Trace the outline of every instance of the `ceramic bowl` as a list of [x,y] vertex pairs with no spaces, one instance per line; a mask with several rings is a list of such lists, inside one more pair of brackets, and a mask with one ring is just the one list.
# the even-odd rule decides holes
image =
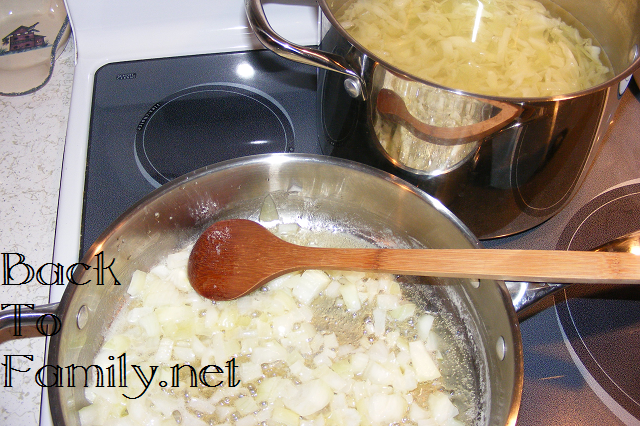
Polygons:
[[19,95],[29,93],[39,89],[47,83],[51,75],[55,61],[66,45],[71,31],[66,9],[63,0],[1,0],[0,8],[0,95]]

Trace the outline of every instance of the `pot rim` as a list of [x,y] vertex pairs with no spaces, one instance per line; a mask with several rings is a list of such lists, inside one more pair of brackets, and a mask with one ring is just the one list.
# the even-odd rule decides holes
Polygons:
[[572,99],[598,92],[610,88],[628,78],[630,79],[636,71],[640,70],[640,47],[636,46],[635,51],[635,60],[624,70],[608,80],[595,86],[576,92],[545,97],[513,97],[492,95],[470,92],[442,85],[437,83],[414,75],[396,67],[369,50],[351,36],[338,22],[329,7],[326,0],[318,0],[319,5],[326,18],[330,21],[333,27],[352,45],[365,55],[384,67],[388,71],[405,80],[414,81],[450,92],[454,94],[498,101],[505,101],[513,103],[520,104],[527,102],[553,102]]

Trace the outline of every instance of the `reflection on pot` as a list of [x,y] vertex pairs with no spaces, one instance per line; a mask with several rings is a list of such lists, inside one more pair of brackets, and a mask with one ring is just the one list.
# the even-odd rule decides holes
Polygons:
[[[373,121],[375,134],[383,151],[396,165],[409,169],[415,173],[435,175],[448,172],[475,153],[479,145],[477,140],[468,141],[457,130],[489,119],[493,109],[491,105],[472,98],[460,96],[441,89],[397,77],[387,72],[384,79],[383,89],[378,93]],[[454,132],[445,133],[446,129]]]

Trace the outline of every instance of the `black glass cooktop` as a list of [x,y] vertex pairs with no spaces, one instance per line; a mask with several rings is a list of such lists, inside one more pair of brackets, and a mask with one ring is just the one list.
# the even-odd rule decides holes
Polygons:
[[316,69],[282,59],[267,51],[243,52],[148,60],[108,64],[96,72],[89,141],[82,240],[82,254],[107,226],[129,207],[155,188],[183,174],[213,163],[248,155],[277,152],[321,153],[316,136]]

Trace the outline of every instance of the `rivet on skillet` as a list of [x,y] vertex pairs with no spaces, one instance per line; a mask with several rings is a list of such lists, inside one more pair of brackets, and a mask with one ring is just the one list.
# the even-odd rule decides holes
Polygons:
[[503,336],[499,336],[497,340],[496,345],[496,349],[497,355],[499,360],[504,360],[506,355],[506,344]]
[[77,318],[76,316],[77,321],[77,325],[79,329],[83,329],[86,325],[88,321],[89,317],[88,307],[87,309],[86,305],[82,305],[78,311]]
[[638,45],[634,45],[631,50],[629,54],[629,61],[632,62],[636,60],[634,59],[637,59],[639,54],[639,50]]

